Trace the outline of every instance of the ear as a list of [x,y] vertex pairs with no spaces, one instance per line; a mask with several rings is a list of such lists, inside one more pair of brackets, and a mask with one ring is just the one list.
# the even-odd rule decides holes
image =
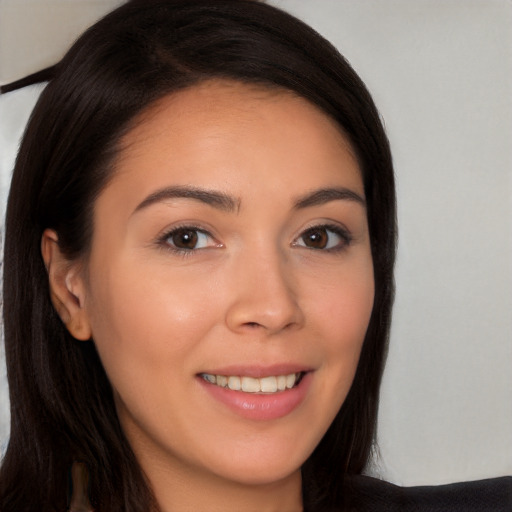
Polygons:
[[68,260],[62,253],[58,241],[58,236],[54,230],[46,229],[42,235],[41,244],[41,252],[48,273],[51,298],[53,304],[58,314],[72,336],[79,340],[89,340],[92,334],[89,320],[84,306],[86,287],[81,272],[80,262]]

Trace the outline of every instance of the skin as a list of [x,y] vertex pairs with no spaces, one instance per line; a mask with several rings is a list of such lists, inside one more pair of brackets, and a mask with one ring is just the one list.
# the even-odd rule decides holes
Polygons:
[[[334,122],[310,103],[290,93],[229,82],[212,81],[165,98],[146,112],[124,139],[113,177],[95,203],[93,240],[86,259],[68,263],[59,252],[57,233],[46,230],[41,247],[49,273],[54,304],[71,333],[82,341],[92,337],[113,387],[119,419],[163,511],[302,511],[300,468],[325,433],[344,400],[352,382],[373,304],[374,292],[373,270],[361,172],[350,146]],[[211,397],[198,376],[200,372],[231,365],[269,365],[277,362],[298,364],[311,369],[309,387],[301,404],[285,417],[269,420],[246,419]],[[229,195],[233,203],[229,209],[194,198],[162,198],[140,207],[156,191],[168,186],[190,186]],[[177,227],[192,226],[210,234],[199,234],[199,245],[178,252],[173,244],[182,239],[166,235]],[[326,188],[346,189],[354,196],[330,197],[297,208],[298,200]],[[308,229],[326,224],[342,231],[342,235],[321,226],[313,237]]]

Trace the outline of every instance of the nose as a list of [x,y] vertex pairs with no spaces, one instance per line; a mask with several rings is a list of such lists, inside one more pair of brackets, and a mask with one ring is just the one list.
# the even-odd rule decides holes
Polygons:
[[232,298],[226,314],[226,323],[232,331],[242,333],[260,329],[268,335],[272,335],[287,330],[300,328],[304,322],[304,316],[299,304],[297,293],[298,284],[290,267],[286,262],[285,258],[277,252],[270,254],[254,253],[250,256],[241,256],[236,264],[232,277]]

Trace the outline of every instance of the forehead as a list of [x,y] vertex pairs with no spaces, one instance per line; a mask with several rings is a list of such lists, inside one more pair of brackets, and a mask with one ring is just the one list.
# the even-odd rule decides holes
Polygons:
[[[355,152],[339,124],[317,107],[293,92],[283,88],[244,83],[228,80],[209,80],[200,84],[166,96],[156,102],[140,114],[132,124],[133,128],[120,141],[116,170],[120,170],[124,159],[134,157],[143,153],[148,144],[167,138],[166,144],[171,144],[174,151],[178,151],[180,146],[194,142],[198,145],[202,142],[212,145],[229,135],[231,139],[249,143],[252,139],[256,144],[255,133],[262,123],[272,126],[276,133],[288,134],[290,139],[310,141],[312,146],[321,141],[325,147],[329,145],[343,152],[349,152],[355,160]],[[285,142],[283,136],[281,143]]]
[[117,187],[124,200],[132,203],[158,188],[173,185],[190,185],[228,191],[235,196],[275,193],[299,196],[320,186],[348,186],[364,197],[364,192],[358,164],[352,148],[336,122],[308,101],[287,90],[217,80],[204,83],[165,97],[154,104],[137,118],[133,128],[122,138],[113,177],[107,188]]

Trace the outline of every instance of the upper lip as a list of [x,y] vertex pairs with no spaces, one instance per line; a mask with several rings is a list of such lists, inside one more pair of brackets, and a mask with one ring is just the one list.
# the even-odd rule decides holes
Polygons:
[[274,364],[267,366],[250,364],[252,365],[230,365],[223,367],[211,369],[200,372],[200,374],[205,374],[231,376],[246,376],[256,378],[262,378],[271,376],[288,375],[294,373],[308,372],[313,370],[310,366],[299,364],[282,363],[284,364]]

